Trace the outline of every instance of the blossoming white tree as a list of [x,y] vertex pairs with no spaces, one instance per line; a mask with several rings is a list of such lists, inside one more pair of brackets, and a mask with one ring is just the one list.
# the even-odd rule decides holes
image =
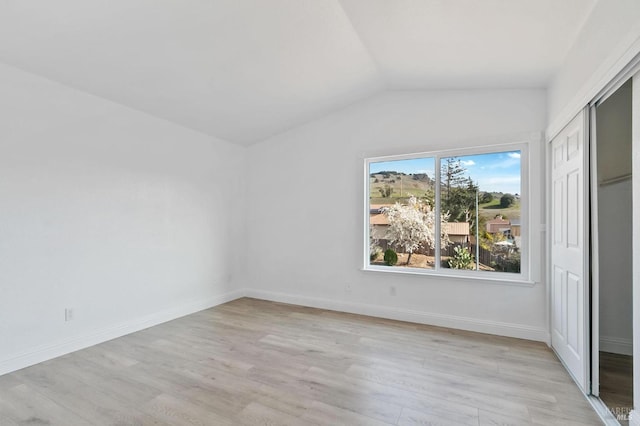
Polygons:
[[[421,248],[429,248],[434,249],[436,240],[435,237],[435,213],[424,204],[418,200],[415,196],[411,196],[406,205],[398,203],[391,207],[386,208],[382,211],[388,216],[389,227],[387,237],[391,243],[401,248],[408,254],[407,265],[409,264],[412,254]],[[441,225],[441,247],[446,247],[450,242],[446,231],[446,227]],[[441,224],[446,223],[448,219],[448,215],[442,215],[441,220]]]

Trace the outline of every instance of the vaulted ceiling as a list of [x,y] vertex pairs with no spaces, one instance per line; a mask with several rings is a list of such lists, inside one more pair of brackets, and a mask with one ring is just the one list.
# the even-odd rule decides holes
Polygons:
[[546,87],[565,56],[596,0],[189,0],[60,0],[52,1],[0,0],[0,61],[12,66],[232,142],[248,145],[387,89],[500,88]]

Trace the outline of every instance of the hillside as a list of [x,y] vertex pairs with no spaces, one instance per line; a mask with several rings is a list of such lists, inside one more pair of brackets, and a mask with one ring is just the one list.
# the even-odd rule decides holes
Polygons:
[[[369,178],[370,180],[370,204],[392,204],[396,202],[404,202],[412,195],[422,199],[426,198],[430,200],[434,200],[435,180],[430,177],[426,174],[407,174],[399,172],[389,171],[382,171],[384,172],[372,173]],[[519,197],[514,204],[507,208],[500,207],[500,199],[504,193],[491,193],[493,200],[487,203],[479,203],[479,212],[480,216],[488,220],[492,219],[497,215],[501,215],[512,220],[520,219],[521,215],[521,209]],[[382,192],[388,191],[389,188],[391,191],[387,196],[383,196]]]
[[519,220],[521,217],[521,205],[519,197],[512,206],[503,209],[500,205],[500,197],[504,194],[498,193],[500,194],[494,194],[494,199],[492,202],[479,205],[479,213],[481,217],[485,217],[487,219],[492,219],[499,214],[506,218],[513,220]]
[[[434,180],[424,173],[418,174],[407,174],[395,172],[384,172],[370,174],[370,198],[372,204],[392,204],[399,201],[401,202],[407,199],[412,195],[420,198],[433,197],[434,185]],[[388,187],[392,190],[388,197],[382,196],[381,190],[385,191]]]

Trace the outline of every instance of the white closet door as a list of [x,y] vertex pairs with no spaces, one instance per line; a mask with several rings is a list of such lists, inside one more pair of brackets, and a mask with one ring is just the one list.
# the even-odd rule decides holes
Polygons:
[[588,236],[588,228],[585,224],[587,176],[586,134],[587,124],[585,112],[581,112],[551,142],[551,249],[551,340],[552,346],[582,390],[588,394],[589,343],[588,334],[588,274],[584,271],[587,264]]

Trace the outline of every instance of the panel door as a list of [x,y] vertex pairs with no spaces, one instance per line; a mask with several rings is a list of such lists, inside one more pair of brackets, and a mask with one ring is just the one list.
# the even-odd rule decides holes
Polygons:
[[585,214],[586,210],[585,193],[587,178],[586,153],[586,114],[582,111],[551,142],[551,262],[551,340],[552,346],[584,393],[588,393],[588,369],[589,365],[588,336],[588,276],[585,271],[587,256],[588,230],[585,224]]

